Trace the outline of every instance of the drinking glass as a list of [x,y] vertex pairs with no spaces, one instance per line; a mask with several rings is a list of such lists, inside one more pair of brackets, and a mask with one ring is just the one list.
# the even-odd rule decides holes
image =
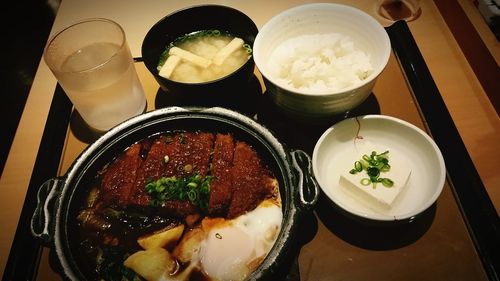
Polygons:
[[44,51],[44,59],[80,115],[89,126],[99,131],[105,131],[125,120],[144,112],[146,107],[146,100],[142,86],[135,71],[133,59],[122,27],[112,20],[99,18],[81,20],[65,28],[50,39]]
[[376,5],[376,9],[377,13],[383,17],[392,21],[402,20],[411,21],[416,19],[420,16],[421,12],[420,4],[420,0],[378,0]]

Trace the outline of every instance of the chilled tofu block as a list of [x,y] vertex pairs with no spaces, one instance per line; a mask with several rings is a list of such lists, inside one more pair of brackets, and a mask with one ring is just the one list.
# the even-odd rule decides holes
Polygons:
[[[389,210],[392,206],[398,196],[408,183],[411,173],[411,169],[408,160],[402,155],[396,151],[388,148],[372,144],[367,141],[363,141],[348,159],[353,160],[347,164],[340,176],[339,183],[342,189],[362,204],[365,204],[372,209],[379,210]],[[369,176],[365,170],[352,175],[350,171],[354,166],[355,161],[359,161],[363,155],[369,155],[375,150],[378,154],[389,150],[388,158],[391,169],[386,172],[380,172],[380,178],[387,178],[393,181],[393,186],[388,187],[379,182],[375,184],[371,182],[367,183]]]

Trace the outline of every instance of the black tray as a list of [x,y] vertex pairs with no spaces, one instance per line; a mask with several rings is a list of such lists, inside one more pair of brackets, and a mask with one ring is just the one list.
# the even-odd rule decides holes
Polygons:
[[[498,216],[441,96],[407,25],[405,21],[399,21],[386,28],[390,38],[394,54],[398,60],[420,110],[424,122],[435,141],[440,148],[446,163],[448,178],[457,202],[461,209],[463,217],[482,263],[486,273],[490,280],[499,280],[500,264],[500,224]],[[2,280],[36,280],[41,255],[43,247],[32,235],[30,229],[30,220],[36,206],[37,200],[36,196],[38,189],[46,180],[57,176],[60,158],[63,151],[66,134],[72,112],[72,105],[59,84],[55,91],[46,124],[17,228]],[[300,280],[297,262],[292,267],[287,280]],[[310,144],[300,142],[295,139],[294,147],[301,148],[310,153],[312,152]],[[352,116],[358,113],[375,113],[372,106],[367,112],[351,112]],[[283,126],[276,124],[275,129],[279,132],[280,128],[286,133]],[[260,121],[266,122],[262,116]]]

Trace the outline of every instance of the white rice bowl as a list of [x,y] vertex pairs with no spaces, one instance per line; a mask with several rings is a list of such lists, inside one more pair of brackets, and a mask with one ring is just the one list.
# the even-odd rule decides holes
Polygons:
[[352,109],[362,103],[371,93],[377,78],[387,64],[391,50],[390,41],[386,31],[375,18],[360,10],[346,5],[326,3],[314,3],[294,7],[273,17],[260,29],[253,46],[254,59],[266,85],[266,89],[274,103],[285,112],[297,117],[311,119],[321,118],[343,113]]

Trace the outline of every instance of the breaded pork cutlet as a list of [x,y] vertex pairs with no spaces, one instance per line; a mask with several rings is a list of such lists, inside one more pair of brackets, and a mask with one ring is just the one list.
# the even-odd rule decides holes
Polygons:
[[232,219],[250,210],[252,210],[264,199],[273,195],[272,185],[270,185],[268,181],[269,177],[269,171],[265,169],[260,159],[255,150],[246,143],[238,141],[235,146],[233,161],[233,165],[231,171],[233,182],[233,188],[234,190],[231,202],[228,209],[227,218]]
[[102,173],[101,192],[101,200],[104,204],[109,205],[114,204],[123,207],[127,206],[129,202],[129,198],[134,186],[136,179],[136,173],[142,162],[142,158],[140,156],[141,148],[141,144],[134,144],[129,148],[118,158],[106,167]]
[[224,216],[227,214],[228,208],[232,198],[233,188],[231,170],[233,161],[234,147],[234,141],[232,136],[228,134],[217,134],[216,136],[213,154],[211,164],[211,173],[214,178],[211,182],[211,190],[208,211],[210,215],[215,216],[220,215]]

